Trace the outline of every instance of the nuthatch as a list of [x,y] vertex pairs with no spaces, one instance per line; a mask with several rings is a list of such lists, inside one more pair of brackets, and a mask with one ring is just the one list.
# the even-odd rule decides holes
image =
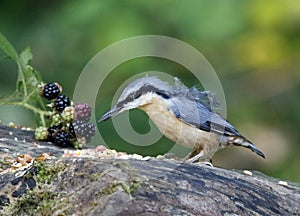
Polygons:
[[129,84],[123,91],[115,106],[101,117],[99,122],[107,120],[127,110],[138,108],[146,112],[159,129],[167,138],[193,150],[187,157],[189,162],[202,161],[209,161],[216,151],[231,145],[242,146],[250,149],[261,157],[265,158],[264,154],[247,139],[240,134],[232,125],[219,114],[213,111],[211,107],[215,105],[216,101],[213,98],[211,93],[207,91],[199,91],[196,87],[188,88],[175,77],[175,85],[172,86],[156,77],[145,77],[136,80]]

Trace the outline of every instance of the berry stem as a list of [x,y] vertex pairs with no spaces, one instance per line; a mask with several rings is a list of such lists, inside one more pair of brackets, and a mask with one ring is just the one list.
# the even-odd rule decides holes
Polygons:
[[25,68],[21,61],[20,60],[19,58],[17,61],[17,63],[19,71],[19,79],[21,79],[23,87],[24,94],[24,98],[28,97],[27,96],[27,90],[25,76],[24,74]]
[[46,124],[44,116],[41,112],[40,114],[40,117],[42,124],[43,127],[46,127]]
[[34,112],[35,113],[39,114],[40,118],[40,119],[42,122],[43,126],[46,126],[45,120],[45,116],[50,116],[51,114],[52,113],[48,111],[44,111],[33,106],[27,103],[22,101],[23,102],[7,102],[4,104],[9,105],[22,106]]

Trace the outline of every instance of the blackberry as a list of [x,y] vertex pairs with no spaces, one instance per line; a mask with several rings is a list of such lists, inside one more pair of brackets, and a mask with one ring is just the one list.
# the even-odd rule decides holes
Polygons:
[[75,107],[76,118],[79,119],[87,121],[89,121],[91,114],[91,107],[86,103],[78,103],[80,104],[76,104]]
[[71,102],[69,98],[69,97],[66,96],[62,94],[61,95],[60,94],[54,102],[54,107],[57,111],[61,112],[63,111],[65,107],[70,106]]
[[66,106],[61,115],[66,122],[71,122],[74,118],[75,110],[73,106]]
[[87,144],[86,138],[84,137],[81,137],[77,138],[77,139],[79,147],[81,147],[81,148],[85,145]]
[[74,143],[72,143],[75,149],[82,149],[85,144],[86,144],[84,139],[84,142],[82,142],[82,141],[77,139]]
[[63,119],[61,115],[59,113],[55,113],[55,114],[51,116],[51,124],[56,125],[57,125],[57,126],[61,124]]
[[35,133],[35,139],[38,140],[46,140],[48,137],[48,133],[49,135],[47,128],[45,127],[41,127],[43,126],[36,128]]
[[55,99],[60,94],[61,90],[62,90],[60,85],[57,83],[50,83],[46,84],[43,88],[43,92],[42,93],[43,97],[44,97],[49,100]]
[[92,136],[94,136],[96,131],[95,126],[93,123],[88,123],[86,127],[85,133],[85,137],[87,141],[87,143],[90,142]]
[[83,138],[86,141],[83,143],[88,143],[91,141],[91,137],[95,135],[95,131],[96,131],[94,124],[90,123],[87,123],[82,120],[74,120],[69,126],[69,131],[71,135],[72,136],[77,138],[77,140],[81,142]]
[[54,142],[59,146],[64,147],[68,147],[70,144],[70,134],[68,132],[64,131],[58,131],[55,136]]
[[59,130],[60,128],[61,130],[61,126],[54,125],[48,128],[48,140],[52,142],[56,141],[55,140],[55,136],[56,134]]
[[83,137],[85,135],[85,131],[87,126],[87,123],[85,121],[81,120],[75,120],[71,122],[69,126],[69,130],[72,136],[75,137]]

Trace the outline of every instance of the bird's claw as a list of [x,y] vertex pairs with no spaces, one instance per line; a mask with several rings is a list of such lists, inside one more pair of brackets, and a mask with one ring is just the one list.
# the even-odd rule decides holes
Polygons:
[[194,164],[201,166],[205,165],[204,166],[214,167],[213,164],[207,161],[203,161],[194,163]]

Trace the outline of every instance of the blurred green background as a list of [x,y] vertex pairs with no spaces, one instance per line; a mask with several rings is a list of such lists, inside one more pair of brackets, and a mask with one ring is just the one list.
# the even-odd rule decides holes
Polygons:
[[[246,169],[256,169],[272,176],[300,182],[300,114],[300,4],[298,0],[272,0],[265,1],[255,0],[241,1],[237,0],[221,1],[172,1],[168,0],[138,1],[100,1],[94,0],[78,1],[72,0],[50,1],[42,0],[38,1],[30,0],[17,1],[11,0],[1,0],[0,5],[0,30],[19,51],[30,45],[34,56],[33,66],[42,73],[45,82],[55,81],[63,85],[64,93],[71,96],[82,69],[97,52],[115,42],[133,36],[151,34],[170,36],[186,42],[200,51],[208,60],[214,68],[222,82],[226,97],[228,119],[243,134],[255,143],[266,155],[265,161],[246,149],[236,148],[225,149],[214,156],[214,164],[222,167]],[[112,72],[103,87],[102,98],[97,100],[96,112],[98,117],[109,108],[115,91],[123,81],[142,71],[159,70],[178,77],[188,86],[198,84],[193,76],[180,66],[165,60],[154,58],[145,58],[130,61],[121,65]],[[162,154],[172,147],[172,143],[164,138],[153,146],[143,147],[132,146],[121,139],[113,129],[110,121],[97,126],[109,146],[118,150],[151,155]],[[14,62],[4,58],[4,53],[0,52],[0,91],[2,97],[14,91],[17,74],[17,68]],[[3,123],[13,122],[24,125],[35,126],[32,113],[23,109],[3,106],[0,110],[0,118]],[[150,128],[146,115],[140,111],[132,111],[130,115],[133,127],[140,133],[146,133]],[[93,142],[98,145],[102,143]]]

